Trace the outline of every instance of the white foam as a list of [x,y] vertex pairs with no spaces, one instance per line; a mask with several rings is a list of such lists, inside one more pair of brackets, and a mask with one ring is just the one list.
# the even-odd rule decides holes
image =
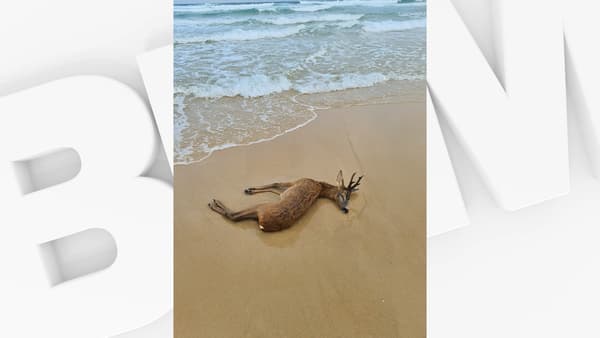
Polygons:
[[426,27],[426,19],[420,19],[418,20],[393,21],[367,22],[363,22],[363,29],[367,32],[379,32],[400,31]]
[[255,40],[269,38],[281,38],[297,34],[306,27],[303,24],[298,26],[288,27],[284,27],[276,29],[271,28],[267,29],[246,30],[244,29],[235,29],[223,32],[200,35],[189,38],[181,38],[176,41],[176,43],[192,43],[212,41],[234,41]]
[[336,22],[334,23],[335,25],[341,28],[350,28],[356,25],[360,24],[361,23],[357,20],[352,20],[354,21],[350,21]]
[[222,12],[243,10],[254,9],[261,10],[267,9],[275,5],[273,3],[257,3],[253,4],[233,4],[229,5],[221,4],[204,4],[185,6],[175,6],[174,10],[176,14],[179,13],[205,13]]
[[310,2],[301,1],[300,5],[326,5],[331,6],[327,8],[336,7],[346,7],[355,6],[372,7],[376,7],[391,6],[398,5],[397,0],[367,0],[369,1],[361,0],[346,0],[342,1],[334,1],[328,2],[322,3],[324,2],[316,2],[308,1]]
[[354,21],[359,19],[365,15],[345,14],[326,14],[322,15],[314,14],[311,15],[307,14],[308,15],[286,17],[284,16],[265,18],[261,18],[255,19],[260,22],[273,24],[278,25],[286,25],[303,23],[316,22],[344,21]]
[[224,25],[238,23],[242,23],[247,21],[250,19],[247,17],[208,17],[206,18],[202,18],[202,20],[184,19],[177,19],[177,24],[180,25],[196,26],[219,25]]
[[289,25],[316,22],[334,22],[338,21],[342,22],[347,21],[353,21],[355,22],[364,16],[360,14],[306,14],[304,15],[278,16],[266,17],[224,17],[204,18],[201,20],[179,19],[177,23],[180,25],[197,26],[222,25],[226,25],[238,23],[243,23],[252,20],[263,23],[278,25]]
[[312,2],[310,3],[301,2],[300,6],[295,6],[291,8],[293,10],[299,12],[314,12],[331,8],[335,6],[335,3]]
[[200,162],[206,159],[211,156],[213,152],[239,146],[246,146],[256,144],[273,140],[290,132],[294,131],[307,125],[316,119],[319,116],[312,110],[313,116],[306,121],[281,133],[275,135],[271,137],[257,140],[246,143],[239,144],[233,143],[227,143],[216,146],[210,148],[205,145],[203,151],[208,154],[198,160],[186,161],[175,161],[174,165],[187,165]]
[[290,81],[284,76],[269,77],[263,74],[256,74],[251,76],[244,76],[234,79],[223,79],[214,84],[200,84],[183,88],[176,88],[175,91],[180,93],[191,94],[197,97],[210,98],[241,96],[246,97],[257,97],[285,91],[291,89],[292,85]]
[[[350,73],[337,75],[325,74],[319,74],[315,77],[294,83],[284,76],[268,76],[263,74],[259,74],[231,79],[224,78],[212,84],[199,84],[183,88],[179,87],[175,88],[175,94],[191,95],[202,98],[209,98],[232,97],[239,96],[251,98],[252,97],[259,97],[291,90],[294,90],[302,94],[324,93],[349,89],[369,87],[390,80],[411,80],[418,79],[413,76],[402,76],[395,74],[391,74],[385,75],[381,73],[374,72],[372,73],[362,74]],[[307,58],[305,62],[313,62],[318,58],[326,55],[326,50],[322,49]]]
[[380,73],[371,73],[367,74],[345,74],[338,76],[332,76],[328,79],[315,79],[309,82],[295,85],[294,89],[301,93],[316,93],[337,91],[347,89],[369,87],[381,82],[389,80],[390,78]]
[[175,151],[176,156],[181,157],[191,156],[194,152],[192,145],[185,147],[182,146],[179,141],[183,139],[183,131],[190,127],[190,124],[185,113],[183,109],[184,105],[184,97],[180,95],[174,95],[174,104],[175,108],[174,117],[174,138],[176,141],[174,145]]
[[313,64],[317,62],[317,59],[322,58],[327,55],[327,49],[323,46],[321,46],[319,50],[316,52],[310,55],[305,59],[305,63],[311,63]]

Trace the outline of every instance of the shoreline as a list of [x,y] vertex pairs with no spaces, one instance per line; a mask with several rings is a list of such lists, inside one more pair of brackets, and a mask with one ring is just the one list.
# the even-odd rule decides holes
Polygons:
[[303,123],[299,125],[284,131],[269,138],[261,139],[247,143],[241,144],[226,144],[221,146],[215,147],[205,156],[197,160],[195,160],[185,163],[179,163],[175,162],[173,166],[186,166],[195,164],[200,163],[209,158],[215,152],[238,147],[248,146],[265,142],[273,141],[277,138],[285,135],[296,130],[306,126],[318,118],[318,114],[315,113],[312,118]]
[[[199,159],[186,162],[175,162],[173,166],[187,166],[202,162],[210,157],[215,152],[232,148],[248,146],[272,141],[291,132],[295,131],[308,125],[319,118],[320,114],[316,112],[320,110],[325,111],[333,109],[345,109],[343,108],[366,106],[384,104],[392,104],[395,102],[390,102],[384,103],[375,101],[373,102],[363,102],[353,103],[346,105],[342,105],[330,107],[316,107],[296,100],[297,97],[302,95],[329,94],[337,92],[345,92],[353,90],[369,89],[369,87],[360,87],[356,88],[347,88],[342,90],[330,92],[306,94],[307,93],[298,93],[290,98],[294,103],[308,107],[312,111],[313,115],[308,120],[273,136],[252,141],[240,144],[232,144],[228,143],[211,148],[209,152],[206,155]],[[408,80],[405,82],[411,85],[418,84],[424,84],[426,80]],[[385,96],[377,99],[388,98],[402,98],[401,94],[396,96]],[[403,100],[402,103],[421,102],[419,101],[409,101]]]

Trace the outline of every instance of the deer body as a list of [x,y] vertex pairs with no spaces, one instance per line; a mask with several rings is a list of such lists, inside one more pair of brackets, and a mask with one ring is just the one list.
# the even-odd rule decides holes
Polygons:
[[280,195],[280,201],[262,204],[237,212],[233,212],[217,200],[212,200],[209,206],[212,210],[234,221],[253,219],[257,220],[260,229],[269,232],[282,230],[290,227],[313,205],[317,198],[327,198],[336,202],[343,212],[349,212],[346,208],[351,192],[356,191],[362,176],[355,183],[351,181],[348,187],[344,186],[341,170],[338,176],[338,186],[333,185],[307,178],[303,178],[293,182],[275,183],[259,187],[246,188],[245,193],[250,194],[265,192],[272,192]]
[[321,184],[311,179],[301,179],[295,182],[280,195],[280,201],[264,205],[258,208],[257,213],[259,226],[262,230],[271,231],[282,230],[289,227],[303,215],[306,213],[320,195],[322,188]]

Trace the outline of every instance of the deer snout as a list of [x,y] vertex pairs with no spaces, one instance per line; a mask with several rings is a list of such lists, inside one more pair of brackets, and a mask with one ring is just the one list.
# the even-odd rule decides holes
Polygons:
[[350,211],[345,207],[344,206],[341,210],[344,212],[342,213],[347,213]]

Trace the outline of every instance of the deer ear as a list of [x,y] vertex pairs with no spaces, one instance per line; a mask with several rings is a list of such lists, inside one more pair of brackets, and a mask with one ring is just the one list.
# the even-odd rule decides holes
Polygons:
[[336,181],[337,181],[339,187],[343,187],[344,184],[343,179],[343,175],[342,170],[339,170]]

